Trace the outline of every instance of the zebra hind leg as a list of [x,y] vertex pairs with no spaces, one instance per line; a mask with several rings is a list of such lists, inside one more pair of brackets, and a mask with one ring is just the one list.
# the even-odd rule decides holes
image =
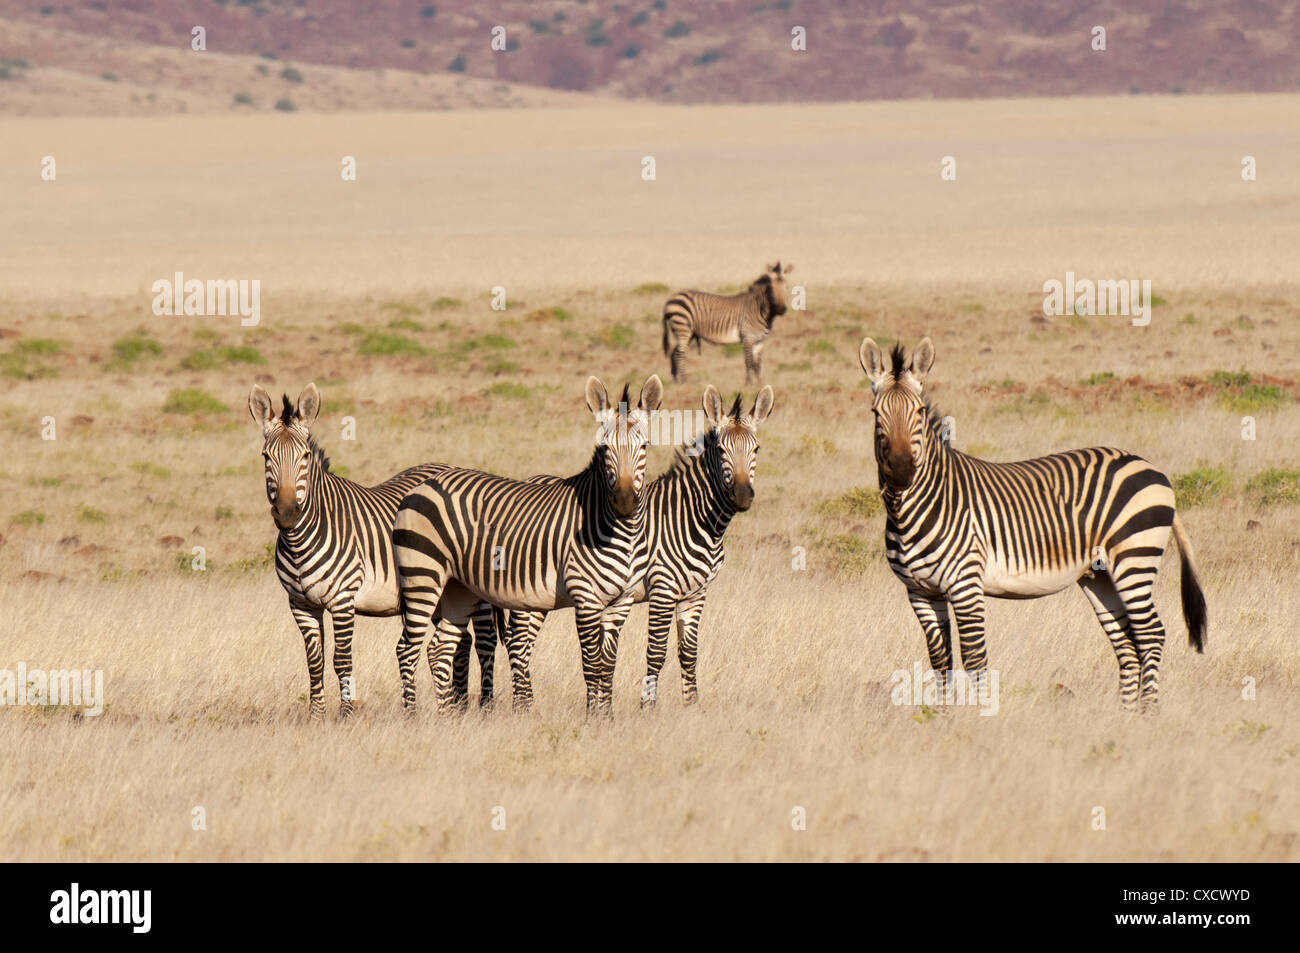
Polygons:
[[1106,635],[1111,643],[1117,659],[1119,670],[1119,693],[1122,707],[1129,712],[1137,708],[1140,673],[1139,656],[1137,647],[1129,631],[1129,621],[1125,605],[1109,576],[1096,575],[1083,577],[1079,582],[1080,587],[1088,598]]
[[[457,638],[452,668],[452,684],[450,705],[463,711],[468,705],[468,683],[470,663],[470,638],[459,638],[459,632],[453,628],[454,635],[448,635],[447,638]],[[436,661],[439,649],[439,639],[431,639],[427,646],[427,659],[431,674],[437,679]]]
[[687,351],[688,343],[681,340],[677,339],[671,354],[671,371],[674,382],[679,383],[683,382],[687,379],[684,370],[685,359]]
[[525,711],[531,708],[533,701],[530,666],[532,653],[539,629],[545,617],[544,613],[509,611],[505,634],[505,640],[511,669],[513,690],[513,707],[515,711]]
[[1153,587],[1157,569],[1156,565],[1136,560],[1127,560],[1120,556],[1113,570],[1116,590],[1123,602],[1128,619],[1129,632],[1137,653],[1140,675],[1138,702],[1139,710],[1146,714],[1154,713],[1157,707],[1159,690],[1158,676],[1166,634],[1153,601]]
[[433,617],[446,585],[445,570],[435,565],[421,573],[419,586],[405,578],[400,594],[400,610],[403,622],[403,632],[395,648],[402,685],[403,709],[410,714],[416,707],[416,695],[415,674],[421,647],[433,623]]

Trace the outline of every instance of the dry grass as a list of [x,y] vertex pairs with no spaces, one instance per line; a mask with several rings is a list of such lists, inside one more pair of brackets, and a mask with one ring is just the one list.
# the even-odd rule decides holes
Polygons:
[[[313,235],[294,193],[248,214],[288,216],[284,235],[251,238],[269,272],[294,275],[253,330],[230,318],[154,318],[146,281],[177,269],[219,275],[240,235],[236,216],[182,264],[136,233],[110,254],[80,247],[57,220],[39,226],[65,267],[63,281],[41,297],[8,259],[1,340],[0,602],[7,608],[2,667],[103,668],[109,707],[98,719],[38,708],[0,710],[0,747],[13,767],[0,789],[0,853],[11,859],[986,859],[1299,860],[1300,663],[1295,644],[1300,506],[1263,500],[1252,476],[1297,467],[1300,330],[1290,281],[1250,282],[1268,269],[1236,258],[1171,291],[1145,330],[1114,319],[1042,321],[1036,286],[1078,259],[1054,259],[1029,287],[1005,278],[1035,266],[1018,261],[993,282],[958,278],[993,257],[983,248],[936,270],[922,258],[881,284],[867,255],[851,280],[822,281],[821,259],[787,252],[800,238],[743,238],[743,215],[691,241],[715,251],[678,275],[654,222],[622,226],[609,261],[571,259],[512,295],[508,312],[490,311],[484,286],[442,279],[478,268],[473,240],[438,262],[414,254],[385,262],[375,282],[394,280],[398,290],[339,292],[331,258],[293,240]],[[704,614],[699,708],[680,708],[670,661],[657,711],[641,714],[636,703],[645,647],[645,608],[633,612],[622,642],[614,724],[586,724],[571,612],[553,617],[537,648],[537,711],[435,716],[426,672],[418,718],[400,717],[394,620],[360,620],[356,642],[361,712],[352,722],[307,723],[302,645],[264,555],[274,536],[261,485],[258,434],[243,405],[254,380],[293,393],[314,378],[325,396],[318,434],[340,468],[369,483],[415,461],[448,460],[516,475],[573,471],[586,461],[593,433],[580,394],[590,371],[612,383],[665,371],[652,283],[734,285],[778,253],[805,268],[812,310],[783,317],[765,359],[777,406],[763,437],[756,508],[732,524],[728,560]],[[1156,598],[1170,632],[1161,715],[1145,720],[1117,712],[1114,656],[1080,593],[990,606],[989,657],[1002,676],[998,716],[957,709],[935,716],[890,704],[890,674],[925,658],[919,629],[880,554],[882,517],[872,510],[867,394],[854,355],[861,335],[936,339],[935,399],[955,417],[958,447],[1003,460],[1074,446],[1113,444],[1141,453],[1173,475],[1201,475],[1199,505],[1184,508],[1212,613],[1207,655],[1191,654],[1178,608],[1176,556],[1167,556]],[[667,407],[694,408],[706,381],[733,390],[743,377],[742,358],[713,348],[691,362],[692,381],[667,387]],[[1191,275],[1209,226],[1196,208],[1141,235],[1175,237],[1157,253],[1162,266]],[[1294,231],[1243,198],[1224,217],[1268,236],[1264,254],[1295,256]],[[533,218],[482,236],[509,284],[510,250],[537,249],[529,229],[547,229],[547,198]],[[1068,235],[1089,261],[1118,255],[1127,232],[1097,227]],[[113,181],[180,172],[168,155],[100,166]],[[197,389],[230,409],[192,414],[163,412],[174,390]],[[138,266],[140,292],[102,291],[119,255]],[[390,252],[407,226],[384,232],[385,202],[355,207]],[[366,333],[401,335],[420,346],[394,354],[359,352]],[[806,246],[848,263],[853,242],[826,231]],[[665,188],[656,215],[686,214],[686,199]],[[267,153],[296,148],[278,125],[265,127]],[[206,547],[206,572],[177,568],[194,545]],[[228,193],[208,178],[194,184],[200,205]],[[781,152],[787,182],[806,171],[797,152]],[[68,143],[99,130],[90,122],[57,128]],[[1243,406],[1256,418],[1257,440],[1242,440]],[[546,165],[547,174],[582,175],[581,163]],[[192,807],[207,809],[208,831],[191,830]],[[356,418],[356,441],[341,440],[342,416]],[[57,440],[39,439],[44,416],[56,418]],[[1091,830],[1093,807],[1106,808],[1107,831]],[[997,226],[1028,246],[1035,229]],[[795,806],[807,809],[807,831],[790,829]],[[117,226],[91,218],[85,227],[102,238]],[[1257,680],[1258,700],[1242,700],[1242,679]],[[792,570],[792,550],[807,548],[807,570]],[[35,216],[35,199],[23,192],[18,214]],[[505,808],[506,831],[493,830],[493,808]]]

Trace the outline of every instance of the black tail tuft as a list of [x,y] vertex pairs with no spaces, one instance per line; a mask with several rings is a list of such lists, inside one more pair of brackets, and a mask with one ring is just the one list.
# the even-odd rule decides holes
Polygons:
[[1190,561],[1184,556],[1181,569],[1181,582],[1183,615],[1188,628],[1189,645],[1199,653],[1204,653],[1207,633],[1207,607],[1204,595]]

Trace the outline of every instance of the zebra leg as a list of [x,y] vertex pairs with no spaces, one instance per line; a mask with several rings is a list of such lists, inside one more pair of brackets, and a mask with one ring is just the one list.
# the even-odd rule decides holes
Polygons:
[[438,710],[444,712],[452,710],[464,711],[468,705],[469,627],[469,620],[449,617],[445,614],[436,624],[434,636],[428,645],[428,660],[434,679]]
[[1156,566],[1136,565],[1124,560],[1121,556],[1113,570],[1116,591],[1123,602],[1128,618],[1129,632],[1136,650],[1140,671],[1139,710],[1148,715],[1156,710],[1158,702],[1158,671],[1162,658],[1165,639],[1165,629],[1157,613],[1153,599],[1153,586],[1156,573]]
[[706,596],[706,590],[702,589],[681,602],[677,607],[678,641],[679,664],[681,671],[684,704],[691,705],[698,701],[696,670],[698,651],[698,631]]
[[447,578],[445,567],[435,564],[416,573],[411,571],[401,577],[400,608],[403,621],[403,631],[396,647],[396,652],[402,684],[403,708],[409,713],[416,709],[415,671],[421,646],[433,622],[433,617],[446,587]]
[[943,597],[933,598],[923,593],[909,590],[908,595],[911,606],[923,630],[930,664],[935,673],[941,704],[951,704],[953,682],[952,669],[953,662],[950,619],[948,603]]
[[355,615],[353,605],[351,601],[334,607],[330,610],[333,641],[333,658],[334,668],[339,681],[341,697],[340,716],[345,719],[353,713],[356,694],[353,674],[352,651],[352,641]]
[[586,704],[588,717],[596,713],[601,713],[601,682],[603,671],[603,646],[602,609],[597,607],[575,607],[575,620],[579,638],[583,675],[586,686]]
[[985,596],[981,586],[969,583],[950,592],[948,598],[958,631],[962,663],[966,675],[970,680],[969,690],[974,692],[976,697],[983,697],[987,668],[985,637]]
[[1122,707],[1127,710],[1136,710],[1137,704],[1140,672],[1138,650],[1129,630],[1129,622],[1125,605],[1109,576],[1098,575],[1081,578],[1078,584],[1089,600],[1104,631],[1111,643],[1117,659],[1119,670],[1119,690]]
[[291,604],[290,609],[304,640],[309,676],[309,716],[315,719],[324,718],[323,692],[323,681],[324,661],[322,639],[324,610],[302,605]]
[[625,601],[620,601],[610,605],[602,615],[602,669],[600,687],[600,696],[603,713],[612,717],[612,699],[614,672],[616,665],[617,649],[621,631],[632,606],[631,596],[627,596]]
[[673,381],[679,383],[685,381],[686,377],[683,369],[688,346],[688,342],[676,337],[670,359]]
[[649,599],[649,615],[647,657],[647,673],[643,679],[641,702],[643,708],[656,706],[657,701],[657,685],[659,676],[666,659],[668,639],[674,619],[676,604],[670,599],[657,597]]
[[746,371],[745,385],[758,382],[759,378],[759,360],[758,351],[761,346],[749,339],[744,339],[742,342]]
[[475,648],[480,671],[480,707],[489,707],[493,703],[496,646],[497,636],[493,616],[493,607],[487,603],[480,603],[475,609],[472,621]]
[[533,701],[530,666],[533,648],[546,613],[511,610],[508,614],[505,638],[511,669],[513,688],[513,708],[517,711],[524,711],[531,708]]
[[[453,657],[452,674],[451,705],[462,709],[468,706],[468,683],[471,647],[469,638],[460,639],[458,634],[453,637],[458,639]],[[427,647],[427,658],[431,674],[437,677],[435,660],[437,655],[437,640],[430,640]],[[454,636],[447,634],[449,639]]]

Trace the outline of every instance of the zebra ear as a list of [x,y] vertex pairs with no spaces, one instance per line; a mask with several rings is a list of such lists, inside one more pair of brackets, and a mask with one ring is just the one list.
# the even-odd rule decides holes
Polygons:
[[909,367],[910,373],[919,383],[923,383],[926,376],[934,364],[934,349],[930,338],[926,337],[919,344],[913,353]]
[[874,390],[882,380],[885,374],[883,355],[880,348],[873,339],[866,337],[861,343],[859,353],[860,363],[866,375],[871,382]]
[[248,403],[250,414],[256,423],[262,426],[264,430],[268,427],[273,417],[272,401],[266,391],[260,385],[254,384],[251,390]]
[[782,273],[787,275],[793,271],[793,264],[787,262],[782,269]]
[[719,427],[723,417],[723,402],[719,391],[712,385],[708,385],[703,396],[703,408],[710,425],[715,428]]
[[662,400],[663,386],[658,375],[652,375],[644,384],[640,397],[638,408],[649,413],[659,409]]
[[591,414],[598,416],[609,410],[609,400],[605,386],[596,376],[590,376],[586,385],[586,402]]
[[757,396],[750,414],[753,424],[757,426],[767,419],[772,411],[774,403],[774,395],[771,385],[766,385]]
[[319,413],[321,401],[320,394],[313,381],[307,385],[300,394],[297,403],[296,412],[300,425],[305,429],[309,429]]

